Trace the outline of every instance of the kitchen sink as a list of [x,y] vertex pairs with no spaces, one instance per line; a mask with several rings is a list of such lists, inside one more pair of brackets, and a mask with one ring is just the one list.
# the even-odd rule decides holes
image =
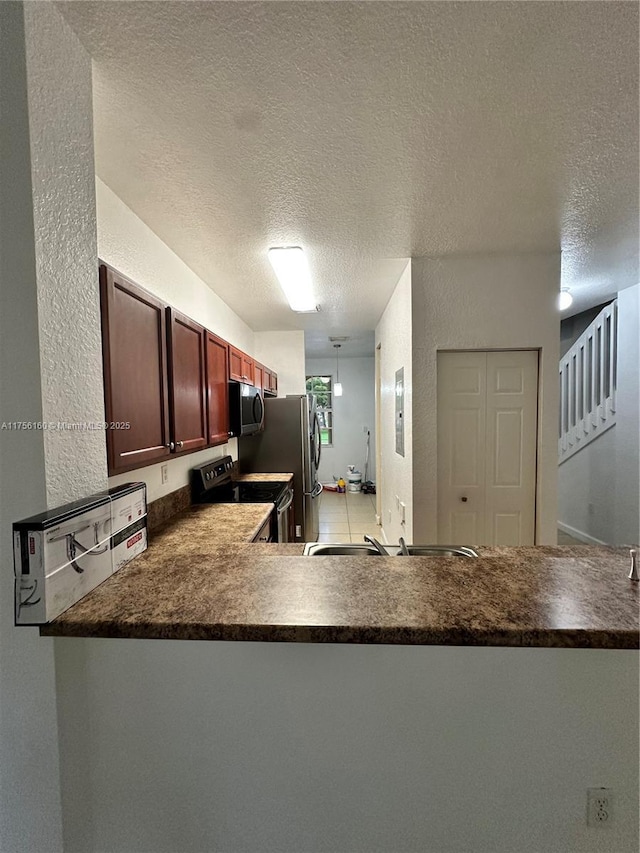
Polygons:
[[[302,554],[306,556],[381,556],[379,552],[371,545],[367,543],[306,543]],[[407,545],[408,555],[403,555],[399,545],[385,545],[385,550],[389,556],[430,556],[475,558],[479,555],[471,548],[465,546],[433,545]]]
[[471,548],[464,546],[449,546],[427,545],[406,545],[408,553],[406,555],[400,550],[394,551],[395,556],[431,556],[454,557],[477,558],[478,554]]
[[303,555],[308,556],[381,556],[377,550],[372,546],[365,543],[361,544],[357,543],[307,543],[304,548]]

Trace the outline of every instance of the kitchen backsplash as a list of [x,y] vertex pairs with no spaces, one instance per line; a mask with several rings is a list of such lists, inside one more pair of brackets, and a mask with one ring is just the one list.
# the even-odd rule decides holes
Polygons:
[[[148,529],[150,533],[157,529],[174,516],[188,509],[191,504],[191,488],[189,484],[155,500],[148,504],[147,513],[147,519]],[[239,464],[236,459],[231,470],[232,477],[238,476],[239,472]]]

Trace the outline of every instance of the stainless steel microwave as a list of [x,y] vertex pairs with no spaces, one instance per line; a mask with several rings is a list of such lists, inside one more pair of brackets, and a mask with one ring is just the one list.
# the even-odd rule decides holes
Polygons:
[[242,436],[254,434],[262,429],[264,421],[264,401],[259,389],[251,385],[230,381],[229,386],[229,397],[230,407],[229,411],[230,421],[230,431],[235,436]]

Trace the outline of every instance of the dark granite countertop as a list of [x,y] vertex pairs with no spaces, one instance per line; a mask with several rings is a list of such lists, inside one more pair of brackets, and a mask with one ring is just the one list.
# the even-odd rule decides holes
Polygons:
[[478,548],[480,560],[433,557],[302,557],[302,545],[248,544],[269,514],[264,504],[201,505],[176,516],[151,537],[150,549],[41,630],[42,635],[59,636],[313,642],[612,648],[637,648],[639,639],[639,585],[627,579],[628,549],[579,547]]

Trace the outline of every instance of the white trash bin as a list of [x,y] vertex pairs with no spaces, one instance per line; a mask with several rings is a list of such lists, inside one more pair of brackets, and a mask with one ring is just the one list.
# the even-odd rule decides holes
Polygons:
[[348,491],[353,492],[360,492],[362,485],[362,474],[358,471],[352,470],[347,472],[347,485]]

